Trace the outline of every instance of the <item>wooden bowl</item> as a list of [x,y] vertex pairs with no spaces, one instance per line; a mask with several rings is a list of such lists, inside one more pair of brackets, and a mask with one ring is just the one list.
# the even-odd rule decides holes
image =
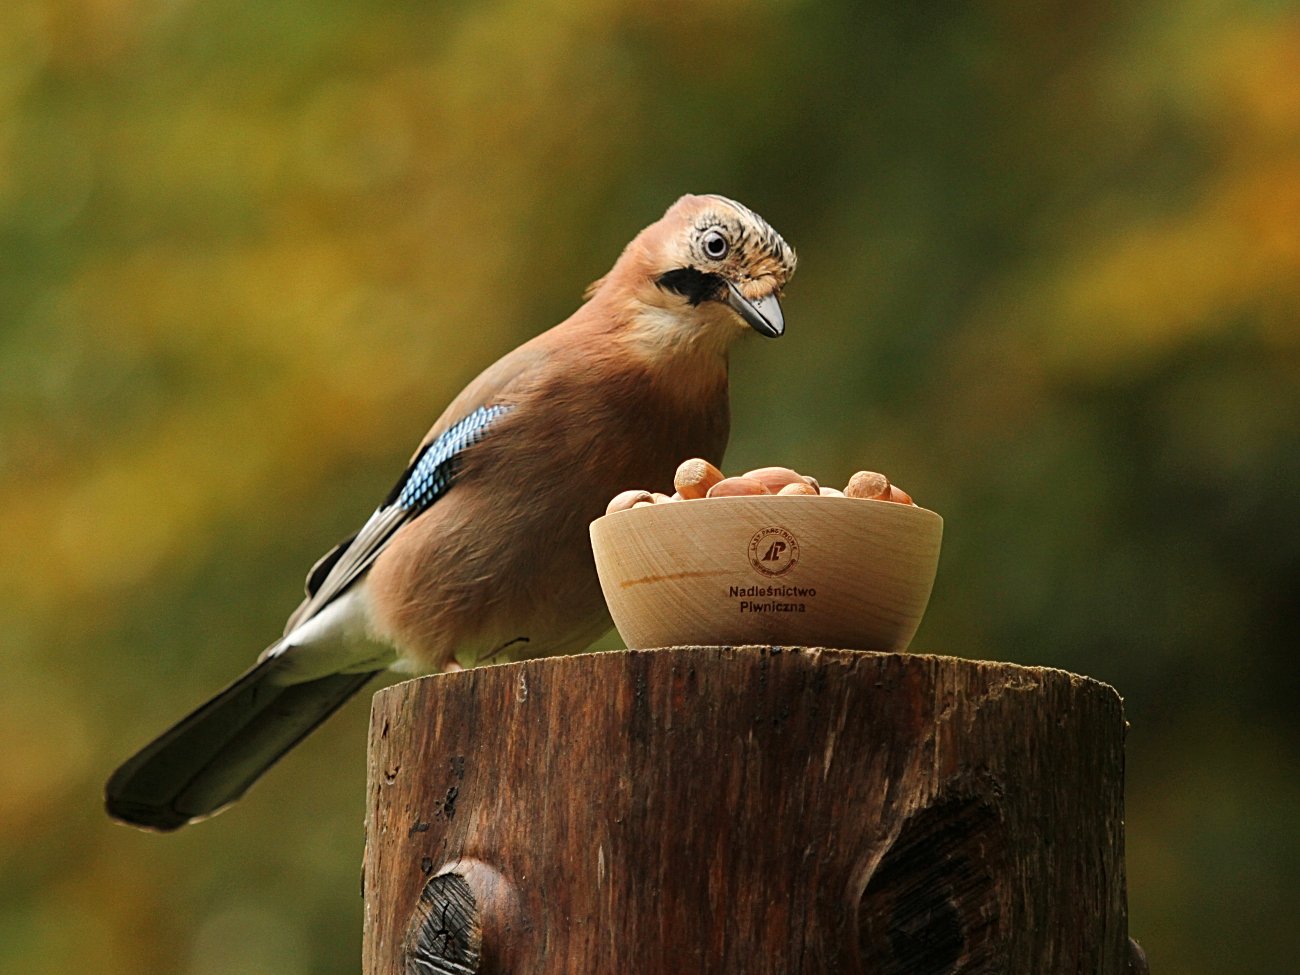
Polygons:
[[629,648],[730,644],[802,645],[889,651],[906,649],[922,619],[936,575],[943,519],[931,510],[888,502],[832,497],[761,496],[688,500],[634,508],[601,517],[591,524],[592,544],[601,585],[614,622]]

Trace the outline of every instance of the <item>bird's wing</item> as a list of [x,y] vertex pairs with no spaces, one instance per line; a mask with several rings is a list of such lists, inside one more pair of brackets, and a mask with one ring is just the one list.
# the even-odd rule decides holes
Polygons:
[[[527,386],[535,375],[546,366],[564,326],[558,326],[531,339],[484,370],[456,396],[433,425],[389,495],[358,532],[336,545],[313,566],[306,579],[306,598],[287,619],[286,635],[354,583],[368,568],[397,529],[423,512],[451,487],[457,465],[456,455],[479,441],[490,424],[510,408],[520,387]],[[418,510],[402,508],[401,502],[404,491],[413,478],[424,479],[425,487]],[[465,440],[465,434],[471,430],[476,434]]]
[[338,545],[313,566],[306,583],[307,597],[287,621],[286,635],[345,591],[362,576],[398,529],[424,512],[450,489],[456,478],[463,452],[480,442],[494,423],[513,408],[508,402],[478,407],[447,427],[421,447],[387,497],[356,534]]

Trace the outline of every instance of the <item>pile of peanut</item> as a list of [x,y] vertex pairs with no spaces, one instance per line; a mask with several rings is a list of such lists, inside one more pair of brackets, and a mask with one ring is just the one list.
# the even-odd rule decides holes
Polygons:
[[843,490],[820,486],[816,479],[780,466],[758,468],[739,476],[726,476],[706,459],[692,458],[680,464],[674,477],[675,494],[670,495],[642,490],[627,490],[614,497],[607,506],[606,514],[648,505],[705,498],[772,495],[783,496],[831,496],[883,501],[913,505],[913,499],[880,473],[865,471],[855,473]]

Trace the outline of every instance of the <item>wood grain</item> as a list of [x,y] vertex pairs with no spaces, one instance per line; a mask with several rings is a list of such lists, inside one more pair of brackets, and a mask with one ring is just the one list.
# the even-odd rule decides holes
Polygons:
[[1130,971],[1123,856],[1123,721],[1121,700],[1111,687],[1060,671],[928,656],[818,649],[714,646],[556,658],[422,678],[377,693],[372,714],[366,862],[364,971],[369,975],[451,972],[612,975],[890,973],[918,975],[1046,973],[1121,975]]

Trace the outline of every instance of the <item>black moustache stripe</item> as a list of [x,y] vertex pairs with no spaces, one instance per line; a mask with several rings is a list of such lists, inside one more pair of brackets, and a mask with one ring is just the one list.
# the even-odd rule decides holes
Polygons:
[[694,268],[684,267],[665,272],[656,281],[657,287],[684,296],[690,305],[695,306],[706,300],[716,299],[721,296],[725,288],[725,280],[719,275],[700,271]]

